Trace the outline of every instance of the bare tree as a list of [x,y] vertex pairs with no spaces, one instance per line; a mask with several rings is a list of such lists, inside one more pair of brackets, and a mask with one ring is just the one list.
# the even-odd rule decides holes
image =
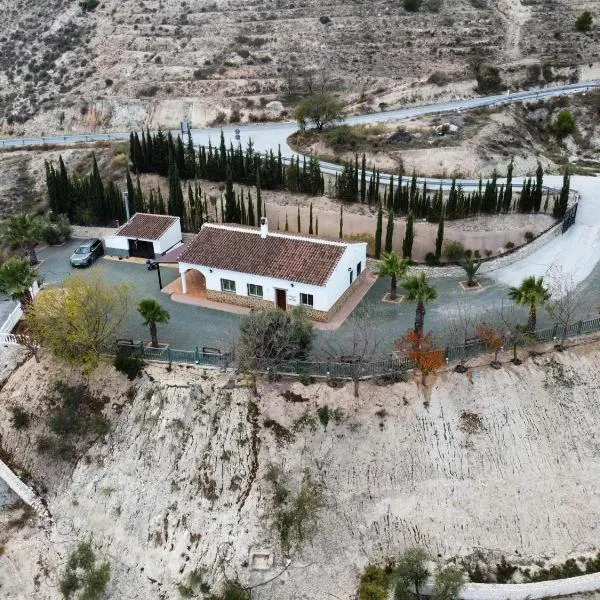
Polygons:
[[365,372],[365,365],[376,357],[383,340],[380,329],[383,320],[377,317],[374,310],[363,305],[359,305],[352,313],[348,319],[352,333],[349,341],[341,348],[328,343],[326,351],[330,358],[351,365],[351,374],[354,385],[354,397],[359,397],[359,383]]
[[527,318],[523,311],[516,305],[512,303],[508,304],[503,300],[497,316],[504,326],[506,330],[507,343],[511,344],[513,356],[511,360],[512,364],[517,366],[523,363],[518,356],[518,348],[530,344],[535,343],[535,339],[527,325]]
[[455,368],[456,372],[463,373],[467,371],[466,364],[471,357],[468,354],[468,343],[474,334],[475,327],[477,323],[473,311],[473,306],[460,297],[456,301],[456,305],[447,312],[446,324],[444,333],[444,337],[447,341],[449,346],[463,347],[463,350],[459,350],[458,364]]
[[546,310],[560,328],[561,339],[556,348],[561,352],[565,347],[565,343],[571,327],[587,313],[591,310],[591,298],[589,292],[576,282],[572,275],[566,272],[559,266],[555,265],[549,269],[545,277],[550,291],[551,297],[546,306]]

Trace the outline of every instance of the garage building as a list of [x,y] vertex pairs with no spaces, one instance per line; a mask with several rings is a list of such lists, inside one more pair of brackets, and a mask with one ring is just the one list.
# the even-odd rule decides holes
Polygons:
[[159,258],[182,242],[180,217],[142,213],[136,213],[130,220],[119,228],[116,233],[104,239],[106,254],[114,256],[135,257],[150,259]]

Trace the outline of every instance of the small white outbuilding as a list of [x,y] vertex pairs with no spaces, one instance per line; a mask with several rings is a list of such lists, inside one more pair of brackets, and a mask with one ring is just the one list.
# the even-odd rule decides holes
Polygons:
[[[184,249],[178,259],[183,295],[188,293],[187,273],[194,271],[194,287],[208,299],[259,309],[277,307],[286,310],[294,306],[303,306],[314,320],[325,321],[336,312],[364,276],[366,269],[366,243],[352,243],[324,239],[313,236],[269,231],[267,219],[263,217],[259,228],[232,224],[204,224],[201,230]],[[198,272],[202,282],[198,284]]]
[[136,257],[154,259],[162,256],[182,242],[180,217],[143,213],[136,213],[112,235],[104,238],[105,250],[106,255]]

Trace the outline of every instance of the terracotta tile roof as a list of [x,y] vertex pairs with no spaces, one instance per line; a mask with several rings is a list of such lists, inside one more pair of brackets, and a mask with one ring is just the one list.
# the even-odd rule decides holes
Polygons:
[[121,237],[136,238],[148,240],[158,240],[175,222],[179,220],[179,217],[141,213],[136,213],[132,218],[117,231],[116,235]]
[[214,268],[322,286],[326,283],[343,254],[347,244],[322,241],[317,238],[311,239],[270,232],[265,239],[260,238],[260,228],[205,224],[197,235],[186,247],[179,258],[180,262],[194,264]]

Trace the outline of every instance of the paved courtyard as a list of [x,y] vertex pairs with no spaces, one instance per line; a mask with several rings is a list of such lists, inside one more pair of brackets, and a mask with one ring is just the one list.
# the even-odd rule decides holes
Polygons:
[[[217,347],[223,350],[230,349],[237,337],[240,315],[172,301],[168,295],[160,291],[156,271],[148,271],[144,264],[101,259],[85,272],[102,270],[107,278],[115,282],[127,282],[131,284],[136,302],[143,297],[153,297],[169,310],[171,317],[169,324],[159,326],[159,339],[175,348],[184,349],[206,346]],[[375,282],[353,313],[336,331],[316,331],[315,356],[321,359],[352,353],[353,341],[362,329],[357,326],[356,315],[367,315],[369,338],[377,341],[376,355],[389,355],[396,339],[400,337],[414,324],[415,303],[405,301],[399,304],[383,303],[382,299],[389,287],[389,279],[383,279]],[[438,291],[438,300],[427,305],[425,328],[442,338],[447,338],[449,315],[456,313],[459,303],[468,303],[474,317],[497,314],[502,302],[506,302],[507,287],[488,278],[480,279],[483,288],[479,291],[464,292],[458,284],[460,278],[438,278],[431,281]],[[44,261],[40,268],[46,285],[59,285],[73,272],[68,258],[79,241],[74,240],[64,246],[43,249],[38,253]],[[148,340],[149,335],[133,305],[121,333],[121,337]],[[600,266],[596,265],[592,273],[582,285],[594,292],[597,297],[600,286]],[[163,286],[170,284],[178,278],[177,268],[161,267]],[[538,326],[542,327],[551,323],[549,316],[543,311],[539,311]],[[582,317],[597,316],[596,307],[592,306]],[[527,317],[523,311],[523,321]]]

